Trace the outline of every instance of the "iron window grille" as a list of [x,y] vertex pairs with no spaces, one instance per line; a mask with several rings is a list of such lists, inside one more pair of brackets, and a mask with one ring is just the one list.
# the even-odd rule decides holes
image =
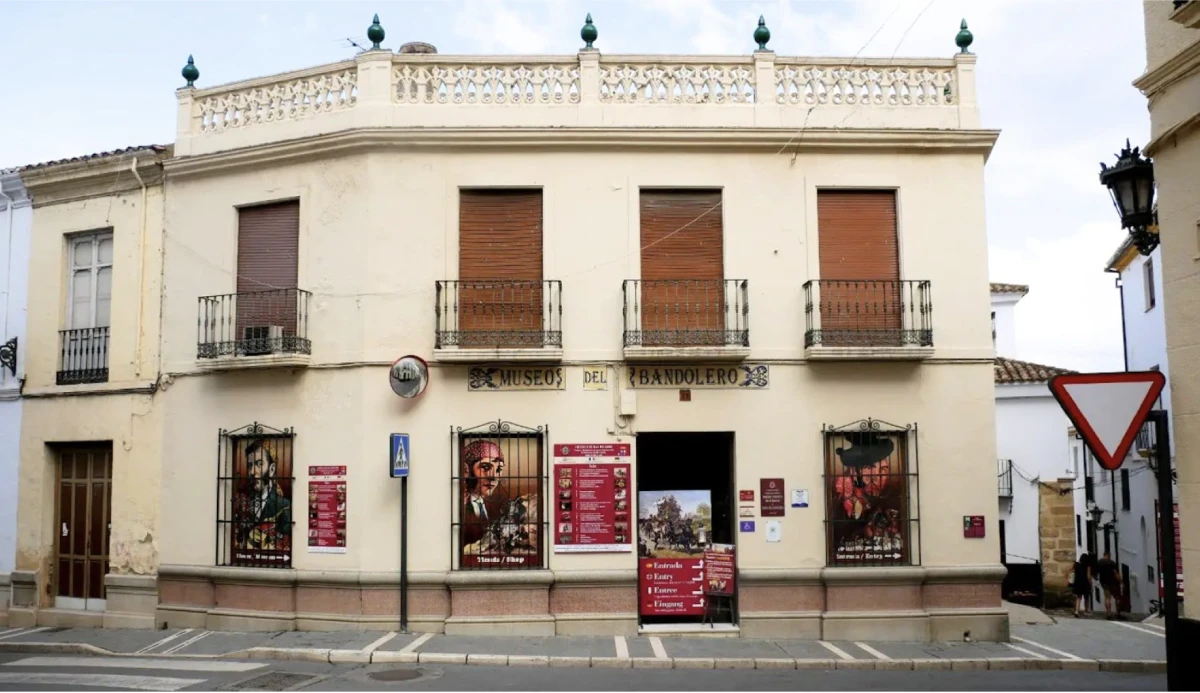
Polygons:
[[532,570],[545,568],[547,539],[550,531],[545,500],[548,496],[548,426],[529,428],[501,420],[470,428],[452,427],[450,431],[452,478],[451,566],[460,570]]
[[1001,458],[998,462],[998,493],[1000,498],[1013,498],[1013,465],[1011,460]]
[[804,284],[806,321],[805,346],[852,347],[870,347],[933,346],[931,283],[926,280],[810,280]]
[[90,328],[63,330],[59,332],[60,352],[56,383],[60,385],[107,382],[109,377],[109,327]]
[[670,279],[666,280],[625,280],[622,285],[624,297],[623,303],[624,345],[628,347],[671,347],[718,346],[749,347],[748,304],[748,281],[739,279],[709,280]]
[[291,568],[293,514],[293,442],[295,434],[292,429],[275,429],[256,422],[239,429],[219,431],[217,492],[216,496],[217,532],[215,555],[215,565],[263,568]]
[[300,289],[290,288],[200,297],[198,311],[198,342],[197,357],[202,359],[235,356],[261,356],[275,354],[311,354],[311,343],[308,336],[309,306],[310,292]]
[[488,348],[538,348],[562,346],[562,284],[556,280],[532,281],[507,280],[435,281],[435,347]]
[[825,463],[827,565],[837,567],[920,565],[920,527],[918,472],[918,429],[915,423],[901,426],[869,418],[840,426],[825,425],[822,429]]

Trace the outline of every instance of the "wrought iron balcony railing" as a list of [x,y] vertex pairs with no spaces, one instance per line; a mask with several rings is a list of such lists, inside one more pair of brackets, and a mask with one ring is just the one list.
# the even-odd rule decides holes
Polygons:
[[624,346],[629,347],[682,347],[715,346],[749,347],[748,310],[748,281],[737,279],[712,280],[672,279],[668,280],[627,280],[623,282],[624,304],[623,310],[624,330]]
[[56,376],[56,382],[60,385],[107,382],[109,375],[109,327],[78,329],[59,331],[60,351],[59,366]]
[[1012,481],[1013,469],[1012,461],[1007,459],[998,459],[998,494],[1000,498],[1012,498],[1013,494],[1013,483]]
[[812,280],[804,283],[806,322],[805,346],[848,347],[929,347],[933,345],[930,281],[921,280]]
[[274,290],[207,296],[199,298],[198,321],[198,358],[203,359],[284,354],[311,354],[311,343],[308,337],[308,325],[310,292],[298,289],[278,289]]
[[435,286],[435,348],[520,348],[533,349],[562,347],[562,281],[552,280],[462,280],[458,281],[436,281]]

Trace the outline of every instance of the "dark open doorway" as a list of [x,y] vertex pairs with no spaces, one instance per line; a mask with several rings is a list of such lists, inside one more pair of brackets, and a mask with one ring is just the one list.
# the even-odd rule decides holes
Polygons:
[[[639,529],[639,563],[652,556],[685,561],[699,559],[707,544],[736,544],[736,507],[733,500],[734,472],[734,434],[730,432],[705,432],[701,433],[639,433],[637,445],[637,486]],[[704,617],[699,613],[674,613],[664,615],[648,605],[645,595],[662,587],[650,584],[644,570],[639,569],[639,614],[642,624],[701,623]],[[736,623],[736,593],[729,613],[717,614],[709,619],[717,622]],[[702,582],[696,581],[688,593],[680,596],[690,608],[700,598],[691,592],[702,589]],[[672,515],[683,519],[679,523],[661,519]],[[711,519],[710,523],[700,518],[707,514]]]

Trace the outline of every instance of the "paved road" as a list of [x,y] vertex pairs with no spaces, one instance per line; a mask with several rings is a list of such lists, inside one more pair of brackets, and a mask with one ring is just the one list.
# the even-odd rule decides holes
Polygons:
[[528,669],[463,666],[326,664],[306,662],[249,662],[243,661],[28,655],[0,655],[0,691],[49,690],[251,690],[274,691],[406,690],[423,691],[448,690],[740,690],[1082,690],[1113,691],[1165,689],[1165,676],[1159,675],[1064,671],[935,671],[885,672],[848,670],[826,671],[767,670],[719,671],[708,670]]

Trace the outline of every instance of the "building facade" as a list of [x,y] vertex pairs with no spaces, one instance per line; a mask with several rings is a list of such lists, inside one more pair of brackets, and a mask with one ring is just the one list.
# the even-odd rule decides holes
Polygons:
[[0,240],[0,314],[0,433],[0,626],[6,623],[10,591],[11,573],[15,556],[17,521],[17,487],[21,417],[21,389],[24,371],[25,332],[31,214],[30,202],[18,171],[0,171],[0,227],[4,228]]
[[1003,591],[1006,599],[1038,606],[1058,606],[1066,589],[1066,570],[1074,560],[1075,534],[1071,509],[1072,495],[1056,493],[1060,488],[1070,488],[1075,478],[1069,455],[1068,420],[1048,388],[1049,379],[1068,370],[1016,359],[1016,304],[1030,291],[1026,285],[991,283],[992,311],[996,358],[994,373],[995,388],[1000,549],[1001,559],[1008,569]]
[[[1120,468],[1116,473],[1101,468],[1085,449],[1086,481],[1078,490],[1087,524],[1084,548],[1095,555],[1110,554],[1121,572],[1123,609],[1136,613],[1150,613],[1159,609],[1160,591],[1158,538],[1157,481],[1153,464],[1153,426],[1146,425]],[[1129,371],[1161,370],[1167,377],[1168,383],[1155,407],[1171,410],[1170,370],[1167,361],[1166,334],[1161,267],[1162,247],[1156,248],[1149,257],[1140,255],[1130,239],[1115,251],[1105,270],[1116,274],[1121,304],[1125,369]],[[1175,446],[1172,432],[1172,461]]]
[[[1200,342],[1200,323],[1193,319],[1196,297],[1200,295],[1200,275],[1195,258],[1200,255],[1200,66],[1200,1],[1153,2],[1144,1],[1147,57],[1147,71],[1133,83],[1147,97],[1151,123],[1151,139],[1143,149],[1154,160],[1162,266],[1162,296],[1165,306],[1167,356],[1171,363],[1170,394],[1176,449],[1182,451],[1178,460],[1178,505],[1180,522],[1182,571],[1189,565],[1200,565],[1200,457],[1193,451],[1200,450],[1200,364],[1196,359]],[[1185,599],[1182,614],[1193,620],[1200,619],[1196,606]]]
[[[831,76],[845,62],[775,57],[608,56],[587,49],[574,56],[467,57],[374,50],[342,63],[219,87],[182,89],[176,155],[167,162],[162,509],[157,624],[240,629],[397,628],[402,560],[409,587],[406,616],[411,629],[455,633],[635,633],[640,629],[700,627],[707,589],[695,589],[703,546],[716,543],[733,555],[737,578],[706,577],[712,592],[732,597],[719,626],[748,635],[916,639],[1007,638],[993,505],[995,451],[982,174],[997,132],[980,129],[971,56],[856,66],[860,87]],[[408,546],[401,557],[401,486],[388,472],[391,433],[406,433]],[[418,399],[396,397],[388,379],[428,379]]]
[[155,576],[161,537],[158,529],[161,411],[157,405],[163,204],[162,163],[170,148],[142,147],[25,167],[20,173],[33,202],[29,270],[23,406],[20,429],[20,479],[16,486],[18,525],[9,625],[152,627],[156,597]]

